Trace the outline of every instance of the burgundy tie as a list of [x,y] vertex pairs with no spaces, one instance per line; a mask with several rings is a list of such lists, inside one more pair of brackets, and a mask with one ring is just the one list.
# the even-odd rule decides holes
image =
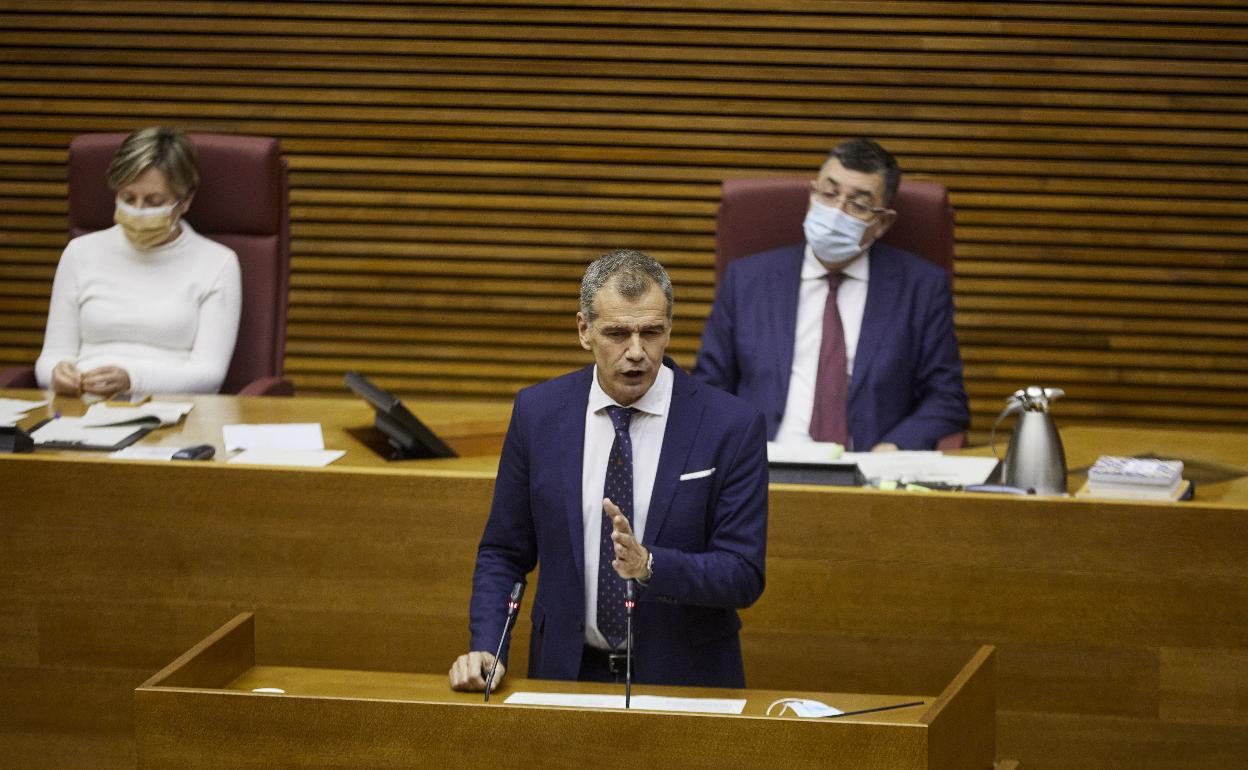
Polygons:
[[838,289],[844,275],[838,273],[828,273],[829,292],[824,311],[822,336],[814,394],[814,407],[810,423],[810,436],[817,441],[829,441],[847,444],[848,433],[847,418],[848,383],[846,346],[837,300]]

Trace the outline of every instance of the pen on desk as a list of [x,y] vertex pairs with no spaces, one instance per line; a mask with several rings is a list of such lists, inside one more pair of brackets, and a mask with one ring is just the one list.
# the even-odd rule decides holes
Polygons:
[[923,700],[904,703],[886,706],[863,709],[829,715],[823,718],[834,718],[864,714],[884,711],[916,706],[923,705]]

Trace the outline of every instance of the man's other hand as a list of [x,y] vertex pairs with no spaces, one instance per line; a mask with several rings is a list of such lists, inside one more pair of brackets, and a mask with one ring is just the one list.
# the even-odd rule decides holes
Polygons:
[[635,538],[628,520],[616,505],[610,499],[603,499],[604,515],[610,519],[613,527],[611,536],[614,546],[614,559],[611,565],[622,579],[640,579],[645,580],[649,578],[648,567],[649,552]]
[[[486,678],[494,661],[494,656],[491,652],[479,651],[473,651],[458,657],[451,667],[449,673],[449,682],[452,689],[459,691],[484,691]],[[492,684],[491,691],[497,690],[505,675],[505,665],[500,661]]]

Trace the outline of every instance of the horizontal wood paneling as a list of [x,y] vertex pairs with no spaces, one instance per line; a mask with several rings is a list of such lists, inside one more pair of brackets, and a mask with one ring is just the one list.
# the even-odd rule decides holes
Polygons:
[[64,148],[77,133],[169,122],[185,129],[278,135],[291,164],[294,255],[287,369],[302,393],[341,392],[341,369],[360,368],[402,394],[511,396],[517,388],[583,363],[572,332],[577,280],[585,261],[617,245],[648,249],[671,268],[678,292],[675,358],[691,366],[713,294],[713,228],[720,181],[732,176],[811,173],[833,142],[854,134],[877,137],[897,154],[907,172],[949,185],[958,213],[957,319],[974,413],[973,438],[982,441],[1003,397],[1032,381],[1066,388],[1058,419],[1073,422],[1248,428],[1243,382],[1248,370],[1248,12],[1241,2],[896,2],[601,0],[396,3],[366,2],[30,2],[0,2],[0,364],[30,362],[38,353],[52,272],[64,240]]

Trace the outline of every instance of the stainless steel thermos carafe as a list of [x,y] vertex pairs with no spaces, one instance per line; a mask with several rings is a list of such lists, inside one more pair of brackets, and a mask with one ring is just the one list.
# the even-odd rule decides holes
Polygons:
[[1007,405],[998,418],[998,422],[1010,414],[1018,414],[1018,419],[1012,434],[1002,468],[1002,483],[1007,486],[1028,490],[1044,495],[1059,495],[1067,493],[1066,482],[1067,471],[1063,445],[1049,408],[1051,402],[1064,395],[1062,389],[1031,386],[1014,393],[1007,401]]

